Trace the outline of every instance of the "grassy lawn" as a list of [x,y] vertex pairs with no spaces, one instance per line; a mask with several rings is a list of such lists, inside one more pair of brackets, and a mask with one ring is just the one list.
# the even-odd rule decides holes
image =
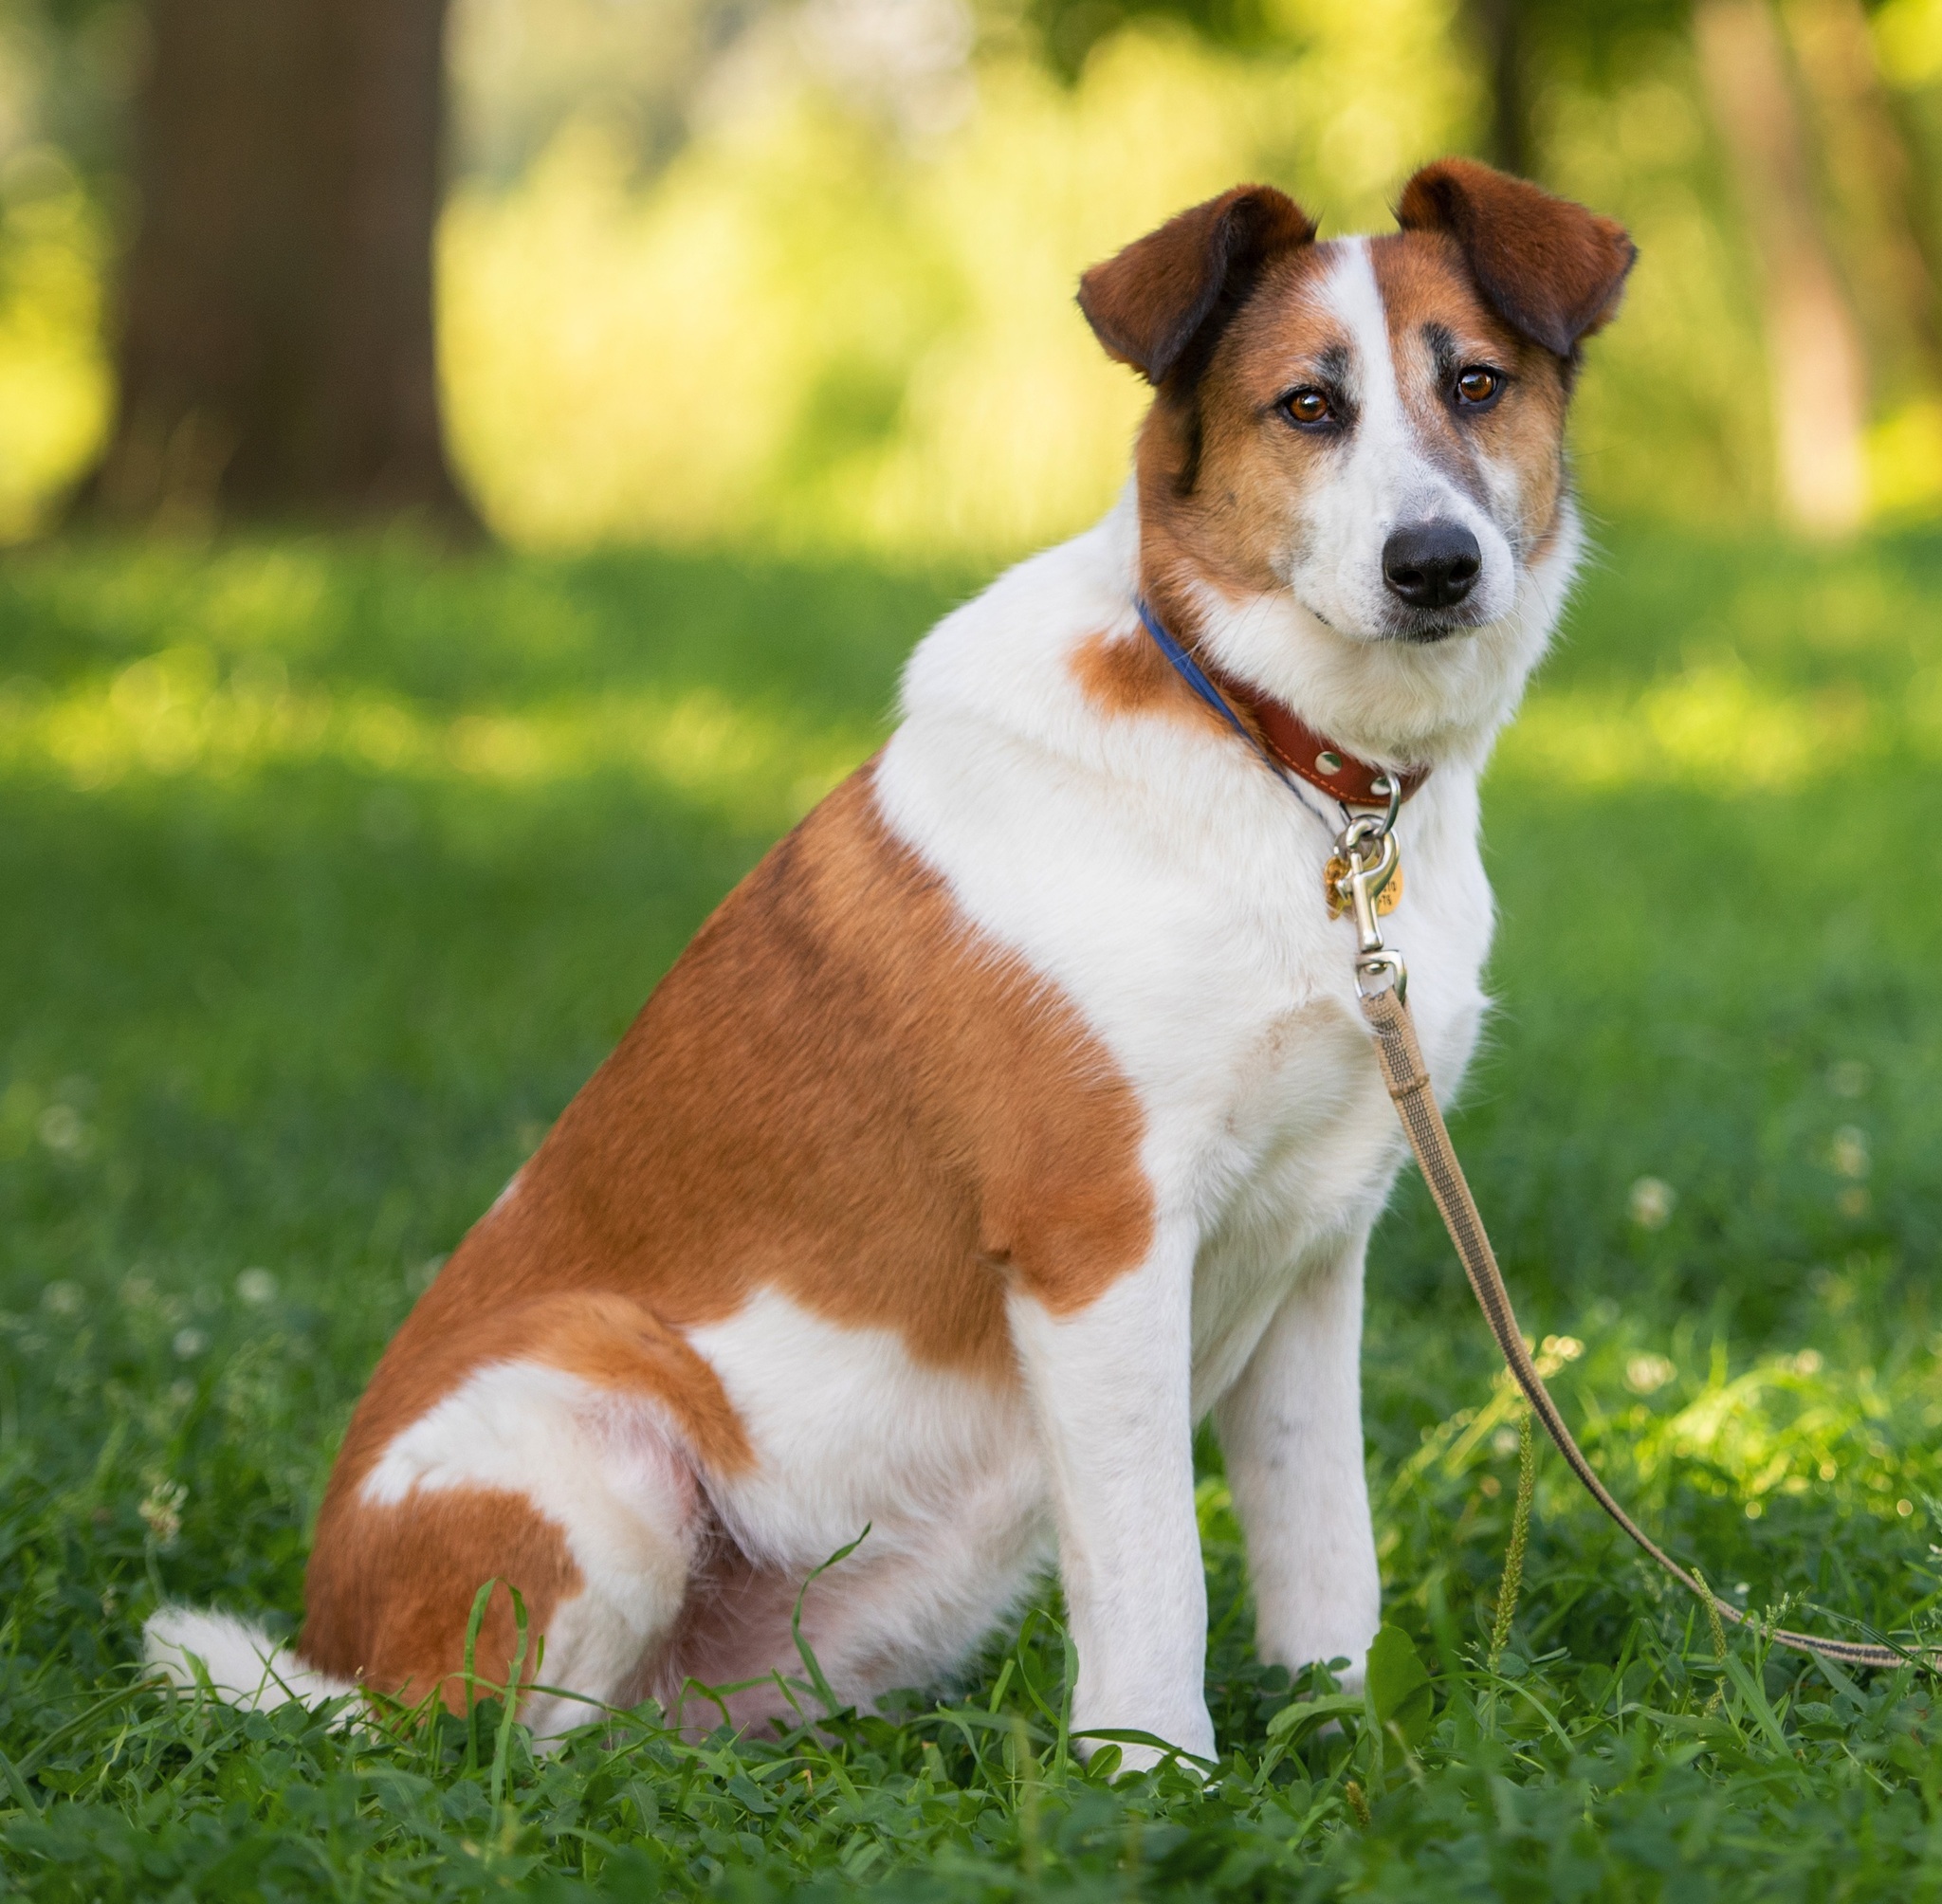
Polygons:
[[[1622,1547],[1555,1460],[1541,1459],[1522,1600],[1494,1671],[1486,1657],[1518,1479],[1516,1414],[1425,1197],[1412,1178],[1375,1244],[1367,1361],[1369,1453],[1390,1618],[1433,1677],[1389,1734],[1303,1709],[1328,1689],[1258,1668],[1218,1449],[1201,1450],[1218,1770],[1110,1783],[1064,1749],[1058,1630],[1036,1615],[963,1685],[781,1741],[670,1739],[649,1709],[590,1729],[542,1761],[493,1705],[431,1730],[346,1733],[300,1709],[249,1717],[134,1685],[138,1625],[161,1595],[295,1619],[309,1522],[351,1403],[414,1294],[605,1051],[712,903],[882,730],[897,663],[930,618],[978,579],[665,553],[438,565],[403,547],[289,543],[200,555],[171,549],[54,550],[0,568],[0,1881],[46,1899],[627,1895],[877,1887],[892,1896],[1902,1897],[1942,1892],[1942,1717],[1909,1673],[1857,1681],[1735,1637],[1721,1659],[1704,1618]],[[1644,1520],[1749,1607],[1904,1632],[1942,1598],[1942,1326],[1929,1290],[1942,1249],[1942,539],[1822,555],[1615,532],[1488,791],[1501,1011],[1455,1129],[1517,1299],[1592,1457]]]

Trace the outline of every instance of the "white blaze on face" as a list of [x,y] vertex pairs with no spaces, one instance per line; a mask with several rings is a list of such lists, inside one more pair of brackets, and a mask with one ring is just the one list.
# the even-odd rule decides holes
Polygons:
[[1464,626],[1478,626],[1508,614],[1515,597],[1515,562],[1510,540],[1479,503],[1433,460],[1404,399],[1392,349],[1387,316],[1365,238],[1331,244],[1336,259],[1318,293],[1344,331],[1350,357],[1347,382],[1356,413],[1351,428],[1332,450],[1333,467],[1304,498],[1303,526],[1287,578],[1296,596],[1313,613],[1345,635],[1375,641],[1403,631],[1409,608],[1390,591],[1383,574],[1383,547],[1397,531],[1440,523],[1458,524],[1475,538],[1482,568],[1460,612]]

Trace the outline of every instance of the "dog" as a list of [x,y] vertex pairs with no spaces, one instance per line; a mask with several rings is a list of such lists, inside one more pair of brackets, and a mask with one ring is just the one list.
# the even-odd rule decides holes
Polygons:
[[1055,1560],[1077,1659],[1073,1728],[1127,1730],[1212,1757],[1192,1437],[1211,1415],[1244,1530],[1263,1659],[1344,1662],[1352,1687],[1381,1620],[1358,1387],[1365,1250],[1405,1153],[1354,997],[1352,921],[1330,917],[1324,873],[1346,811],[1390,802],[1405,879],[1391,927],[1410,952],[1413,1011],[1438,1093],[1455,1090],[1478,1034],[1493,905],[1479,853],[1478,774],[1557,623],[1582,546],[1562,437],[1583,343],[1615,314],[1635,249],[1618,224],[1473,162],[1446,158],[1408,180],[1392,234],[1330,241],[1278,190],[1244,185],[1184,212],[1083,275],[1078,302],[1105,350],[1153,386],[1127,492],[1099,525],[1017,566],[931,631],[907,663],[892,738],[765,857],[702,927],[622,1040],[450,1258],[388,1348],[351,1421],[321,1510],[295,1650],[228,1616],[165,1607],[148,1625],[150,1657],[243,1701],[373,1690],[462,1706],[468,1675],[517,1691],[536,1738],[652,1696],[669,1712],[752,1725],[792,1718],[802,1681],[793,1615],[835,1698],[860,1706],[956,1672]]

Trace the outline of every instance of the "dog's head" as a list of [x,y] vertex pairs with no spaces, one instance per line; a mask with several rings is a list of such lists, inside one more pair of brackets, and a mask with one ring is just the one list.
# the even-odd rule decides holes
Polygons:
[[[1522,582],[1555,548],[1569,518],[1562,430],[1582,341],[1614,314],[1635,249],[1617,224],[1475,162],[1448,158],[1418,172],[1402,193],[1395,234],[1321,243],[1300,208],[1273,187],[1240,187],[1182,214],[1083,276],[1079,303],[1105,348],[1156,386],[1138,457],[1143,587],[1182,633],[1202,633],[1210,604],[1293,598],[1295,638],[1367,650],[1440,650],[1450,661],[1410,663],[1403,671],[1456,665],[1456,650],[1516,646]],[[1225,657],[1280,676],[1262,685],[1286,690],[1312,670],[1292,654],[1285,668],[1259,653]]]

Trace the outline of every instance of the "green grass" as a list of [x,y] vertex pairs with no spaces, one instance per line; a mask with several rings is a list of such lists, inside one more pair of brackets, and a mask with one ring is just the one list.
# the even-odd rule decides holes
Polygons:
[[[137,1628],[159,1595],[295,1617],[310,1516],[357,1388],[426,1277],[602,1054],[716,897],[881,730],[898,661],[929,618],[976,580],[726,556],[432,562],[405,545],[49,550],[0,571],[0,1874],[46,1899],[833,1893],[930,1896],[1904,1897],[1942,1891],[1942,1719],[1912,1675],[1854,1681],[1734,1636],[1721,1660],[1703,1616],[1630,1553],[1542,1450],[1522,1593],[1494,1673],[1487,1662],[1516,1487],[1517,1419],[1425,1198],[1412,1180],[1377,1236],[1367,1356],[1369,1455],[1395,1653],[1382,1696],[1399,1730],[1299,1710],[1328,1690],[1258,1668],[1218,1449],[1201,1449],[1218,1769],[1111,1782],[1066,1750],[1058,1628],[1035,1617],[964,1684],[782,1740],[669,1738],[648,1711],[609,1720],[540,1761],[487,1701],[471,1727],[347,1732],[299,1710],[250,1717],[136,1685]],[[1565,1407],[1620,1495],[1742,1603],[1862,1630],[1937,1624],[1942,1330],[1929,1293],[1942,1238],[1942,540],[1910,539],[1831,555],[1618,534],[1488,789],[1488,829],[1502,907],[1495,1026],[1455,1127],[1528,1327],[1549,1342]]]

